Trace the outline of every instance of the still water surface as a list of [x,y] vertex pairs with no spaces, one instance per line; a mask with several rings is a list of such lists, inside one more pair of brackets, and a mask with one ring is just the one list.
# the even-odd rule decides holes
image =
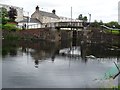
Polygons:
[[90,44],[78,43],[75,48],[75,46],[71,46],[71,42],[53,43],[41,41],[18,41],[20,42],[12,41],[14,42],[8,41],[3,41],[3,50],[2,55],[3,53],[2,63],[3,67],[2,86],[4,88],[101,88],[105,88],[118,85],[118,77],[114,80],[105,79],[105,73],[111,69],[113,67],[115,67],[114,62],[119,62],[120,58],[119,59],[120,54],[120,50],[119,45],[114,45],[114,49],[112,45],[102,44]]

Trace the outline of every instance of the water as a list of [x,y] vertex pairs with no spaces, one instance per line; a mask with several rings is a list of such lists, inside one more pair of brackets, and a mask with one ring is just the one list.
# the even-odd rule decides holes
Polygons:
[[[83,44],[79,43],[78,42],[77,47],[71,47],[71,42],[53,43],[41,41],[13,41],[3,41],[3,50],[2,55],[3,53],[2,62],[2,71],[3,69],[2,76],[2,87],[5,88],[106,88],[116,86],[118,85],[118,77],[114,80],[110,81],[109,79],[104,79],[105,73],[109,71],[111,67],[115,67],[114,62],[119,62],[120,58],[119,59],[120,54],[119,45],[116,45],[117,49],[114,50],[111,46],[109,46],[106,44],[100,45],[102,44]],[[74,50],[72,51],[68,51],[64,53],[63,51],[67,49],[68,50]],[[75,51],[75,55],[73,55],[74,53]]]

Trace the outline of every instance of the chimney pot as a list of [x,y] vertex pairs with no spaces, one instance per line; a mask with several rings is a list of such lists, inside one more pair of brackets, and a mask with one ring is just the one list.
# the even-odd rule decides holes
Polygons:
[[37,5],[36,10],[39,10],[39,6],[38,7]]
[[53,14],[56,14],[56,10],[54,8],[52,11]]

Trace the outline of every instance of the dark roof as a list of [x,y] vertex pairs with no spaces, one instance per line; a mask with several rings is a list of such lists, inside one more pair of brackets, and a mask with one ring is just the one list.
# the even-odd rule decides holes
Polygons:
[[[29,21],[29,23],[42,23],[40,21],[34,18],[30,18]],[[28,22],[28,19],[22,19],[24,20],[17,22],[20,23],[24,23]]]
[[39,11],[39,13],[43,16],[45,16],[55,18],[59,19],[59,17],[55,14],[48,12],[43,11]]

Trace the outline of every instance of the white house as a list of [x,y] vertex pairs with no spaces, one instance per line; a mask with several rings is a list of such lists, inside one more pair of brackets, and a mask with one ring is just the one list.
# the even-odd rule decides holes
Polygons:
[[57,22],[59,21],[59,17],[56,15],[56,11],[54,10],[53,9],[52,13],[39,10],[39,7],[37,5],[36,10],[31,16],[32,18],[36,18],[37,19],[44,24],[48,23]]
[[18,27],[22,29],[28,29],[37,28],[41,28],[42,27],[42,23],[38,20],[35,18],[28,18],[27,20],[27,18],[23,20],[18,22]]

